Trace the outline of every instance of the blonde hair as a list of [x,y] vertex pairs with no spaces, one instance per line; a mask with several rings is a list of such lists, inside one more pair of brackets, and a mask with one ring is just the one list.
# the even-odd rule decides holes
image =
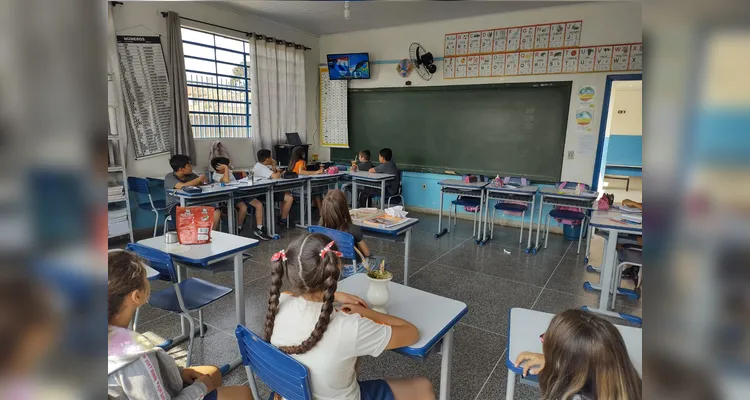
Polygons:
[[545,366],[540,373],[539,380],[543,400],[567,400],[579,395],[583,397],[604,400],[640,400],[642,395],[641,379],[631,361],[621,335],[613,324],[591,313],[580,310],[569,310],[556,315],[553,319],[544,337],[543,349],[545,360]]

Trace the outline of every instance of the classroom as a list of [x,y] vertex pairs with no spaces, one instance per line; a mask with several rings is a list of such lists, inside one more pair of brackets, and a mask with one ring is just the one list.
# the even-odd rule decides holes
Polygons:
[[[150,398],[160,395],[213,399],[466,399],[641,398],[642,352],[642,35],[640,3],[592,1],[376,2],[344,1],[231,1],[109,1],[107,32],[108,97],[109,399]],[[616,356],[617,371],[606,384],[598,362]]]

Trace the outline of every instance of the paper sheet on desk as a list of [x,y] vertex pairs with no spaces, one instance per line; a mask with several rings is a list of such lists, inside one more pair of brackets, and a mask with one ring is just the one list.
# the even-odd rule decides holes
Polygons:
[[402,206],[393,206],[395,207],[391,207],[384,210],[387,215],[395,217],[406,218],[408,212],[404,211]]
[[642,210],[634,207],[624,206],[626,205],[616,205],[615,207],[621,211],[629,213],[642,213]]

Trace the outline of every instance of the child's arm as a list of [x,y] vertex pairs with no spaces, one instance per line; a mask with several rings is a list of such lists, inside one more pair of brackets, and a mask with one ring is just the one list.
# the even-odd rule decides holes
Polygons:
[[385,349],[391,349],[403,347],[411,345],[415,343],[419,340],[419,333],[416,327],[407,321],[397,317],[380,313],[375,311],[358,305],[346,304],[341,308],[344,313],[351,314],[358,314],[375,322],[390,326],[392,330],[391,337]]
[[356,244],[358,248],[364,257],[368,257],[370,256],[370,252],[368,247],[365,241],[363,239]]
[[220,180],[220,182],[225,183],[229,183],[230,181],[230,176],[231,172],[228,166],[224,166],[224,172]]
[[199,177],[189,181],[185,182],[179,182],[175,184],[174,189],[180,189],[187,186],[198,186],[204,183],[205,183],[205,175],[200,175]]
[[299,176],[300,175],[315,175],[322,174],[323,172],[322,166],[321,169],[320,169],[316,171],[308,171],[304,169],[300,170]]
[[534,375],[538,375],[540,371],[544,368],[545,362],[544,356],[543,354],[527,352],[521,352],[515,361],[514,364],[517,368],[520,364],[524,363],[522,376],[526,377],[529,371]]

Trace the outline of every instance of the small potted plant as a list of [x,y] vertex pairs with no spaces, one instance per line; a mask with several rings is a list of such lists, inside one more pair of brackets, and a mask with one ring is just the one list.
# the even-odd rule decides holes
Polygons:
[[370,283],[367,295],[367,300],[373,306],[372,309],[382,313],[387,313],[385,310],[385,306],[389,300],[389,283],[392,279],[393,276],[391,272],[385,270],[385,260],[383,260],[378,269],[373,269],[366,273]]

